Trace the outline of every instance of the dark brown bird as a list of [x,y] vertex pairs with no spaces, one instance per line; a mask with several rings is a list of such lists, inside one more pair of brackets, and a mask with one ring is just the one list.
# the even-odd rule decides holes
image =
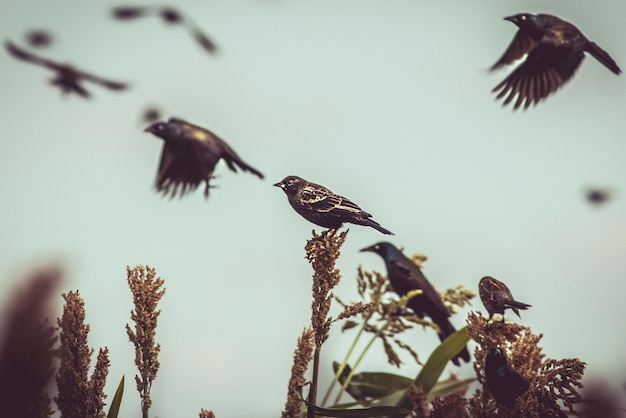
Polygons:
[[[389,280],[394,290],[398,295],[403,296],[411,291],[421,289],[422,293],[412,297],[406,305],[420,318],[427,314],[440,329],[438,336],[442,342],[456,330],[449,320],[450,313],[439,294],[423,274],[418,266],[391,243],[387,242],[380,242],[369,247],[359,250],[363,252],[374,252],[382,257],[386,266]],[[460,365],[459,359],[463,359],[466,363],[470,361],[470,354],[465,346],[452,360],[455,365]]]
[[75,93],[85,98],[90,97],[90,93],[83,87],[82,82],[87,81],[115,91],[123,90],[128,88],[128,84],[105,79],[74,68],[66,64],[59,64],[53,61],[39,57],[18,47],[8,40],[4,46],[10,54],[17,59],[50,69],[56,73],[50,82],[61,89],[63,94]]
[[532,306],[530,305],[516,301],[513,297],[508,287],[502,282],[490,276],[484,276],[479,282],[479,294],[483,304],[489,313],[489,319],[491,319],[495,313],[502,315],[502,321],[504,321],[504,311],[507,309],[512,309],[518,317],[520,317],[518,309],[524,310]]
[[49,31],[41,30],[33,30],[26,33],[25,37],[27,42],[31,47],[36,48],[44,48],[49,47],[52,42],[53,38]]
[[112,13],[114,18],[120,20],[127,20],[139,18],[152,15],[157,15],[166,23],[172,25],[178,25],[183,26],[203,49],[212,54],[216,54],[218,49],[215,43],[187,16],[183,16],[181,12],[171,7],[153,6],[121,6],[113,9]]
[[586,191],[586,197],[588,201],[592,204],[600,206],[601,205],[608,202],[611,198],[611,192],[609,189],[595,188],[591,188]]
[[166,122],[156,122],[148,126],[145,130],[164,140],[164,144],[156,182],[157,191],[175,196],[180,189],[181,198],[187,191],[195,190],[202,181],[206,183],[204,194],[208,199],[210,186],[210,181],[213,177],[213,172],[219,160],[223,160],[233,172],[237,172],[237,168],[249,172],[263,179],[264,175],[241,159],[238,155],[226,142],[210,131],[206,129],[177,118],[171,118]]
[[507,105],[517,97],[513,108],[516,109],[523,105],[525,109],[552,94],[570,79],[583,61],[585,52],[590,54],[616,75],[622,71],[608,53],[586,38],[581,31],[572,24],[552,15],[523,13],[503,18],[519,26],[518,31],[511,43],[500,59],[490,69],[495,70],[527,55],[526,60],[492,90],[498,92],[497,99],[505,97],[503,105]]
[[[515,405],[515,400],[528,391],[530,387],[529,381],[511,366],[508,362],[503,349],[497,347],[493,347],[487,352],[484,370],[487,389],[498,404],[512,411]],[[553,403],[550,409],[557,412],[547,412],[549,408],[540,409],[542,412],[539,418],[567,418],[567,415],[562,411]],[[544,402],[554,402],[550,400],[544,400]]]
[[325,187],[308,181],[296,176],[289,176],[274,185],[281,188],[287,196],[289,202],[296,212],[309,221],[325,228],[338,229],[345,223],[369,226],[385,234],[392,235],[394,234],[372,219],[372,215],[364,211],[356,204],[344,197],[336,194]]

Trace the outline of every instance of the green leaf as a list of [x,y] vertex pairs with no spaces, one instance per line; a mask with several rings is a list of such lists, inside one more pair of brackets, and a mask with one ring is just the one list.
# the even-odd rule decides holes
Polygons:
[[443,381],[439,381],[436,383],[428,394],[428,401],[432,401],[437,396],[442,398],[447,396],[453,393],[460,392],[464,392],[468,389],[469,385],[476,381],[476,378],[470,378],[461,380],[457,379],[450,379]]
[[367,408],[351,409],[322,408],[304,399],[302,392],[302,387],[297,387],[296,391],[309,408],[312,408],[316,414],[327,417],[348,417],[361,418],[372,417],[395,416],[405,416],[412,413],[409,409],[401,408],[394,406],[376,406]]
[[106,418],[117,418],[119,411],[123,394],[124,388],[124,383],[125,379],[123,374],[110,406],[109,411]]
[[[470,340],[469,336],[466,331],[466,326],[449,336],[435,349],[415,379],[414,384],[418,386],[422,386],[423,390],[428,393],[432,390],[449,361],[457,355]],[[403,408],[411,408],[411,403],[406,393],[405,393],[398,402],[396,406]]]
[[399,390],[405,390],[411,385],[412,381],[410,378],[390,373],[385,373],[381,372],[377,373],[371,372],[362,372],[353,376],[349,386],[350,386],[359,391],[364,397],[377,399],[388,395]]

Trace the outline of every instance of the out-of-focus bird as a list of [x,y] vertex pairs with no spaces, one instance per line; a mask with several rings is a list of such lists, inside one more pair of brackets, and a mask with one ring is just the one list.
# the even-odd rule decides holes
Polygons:
[[527,54],[525,61],[521,64],[499,84],[492,91],[498,92],[497,99],[505,97],[503,105],[507,105],[517,96],[514,106],[514,110],[523,105],[525,109],[552,94],[570,79],[583,61],[585,52],[590,54],[617,76],[622,71],[608,53],[586,38],[581,31],[572,24],[552,15],[523,13],[503,18],[520,27],[514,38],[502,56],[490,69],[495,70],[520,58]]
[[154,106],[150,106],[144,110],[141,116],[142,122],[146,123],[150,123],[155,122],[162,118],[162,113],[158,108]]
[[[514,409],[515,400],[528,391],[530,385],[527,379],[525,378],[508,363],[505,353],[501,348],[493,347],[487,353],[484,370],[486,382],[486,387],[496,402],[510,410]],[[559,410],[557,413],[546,413],[540,416],[543,418],[568,418],[564,412]]]
[[281,181],[273,185],[281,188],[287,196],[289,202],[296,212],[309,221],[325,228],[338,229],[345,223],[369,226],[385,234],[392,235],[394,234],[372,219],[372,215],[364,211],[356,204],[344,197],[336,194],[325,187],[308,181],[296,176],[287,176]]
[[586,191],[586,197],[589,203],[599,206],[609,201],[611,197],[611,190],[607,189],[599,188],[591,188]]
[[[420,318],[427,314],[440,329],[438,336],[441,342],[456,331],[453,325],[449,322],[450,313],[439,294],[422,273],[420,268],[391,243],[385,242],[380,242],[369,247],[363,248],[360,252],[374,252],[382,257],[386,265],[389,280],[394,290],[398,295],[403,296],[413,290],[422,289],[422,293],[412,297],[406,305]],[[466,362],[470,362],[470,356],[466,346],[452,360],[455,365],[459,365],[459,357]]]
[[491,319],[495,313],[502,315],[502,320],[504,323],[504,311],[507,309],[512,309],[518,317],[520,317],[519,310],[520,309],[524,310],[533,306],[528,304],[516,301],[513,297],[511,292],[507,286],[502,282],[490,276],[485,276],[479,280],[479,293],[481,301],[489,313],[489,319]]
[[25,38],[27,42],[31,47],[38,48],[44,48],[49,46],[52,42],[52,36],[49,31],[41,30],[33,30],[26,33]]
[[264,175],[256,169],[244,162],[232,148],[223,140],[213,133],[206,129],[177,118],[172,117],[167,122],[161,121],[151,124],[145,130],[164,140],[164,144],[156,182],[156,187],[159,192],[175,196],[180,189],[181,198],[187,191],[195,190],[200,183],[204,181],[206,185],[204,193],[208,199],[210,183],[215,168],[220,159],[224,161],[232,171],[237,172],[237,168],[249,172],[263,179]]
[[184,26],[199,45],[208,52],[212,54],[216,54],[218,49],[215,43],[187,16],[183,16],[181,12],[171,7],[153,6],[120,6],[113,9],[112,13],[114,18],[120,20],[129,20],[157,14],[165,23],[172,25],[179,25]]
[[105,79],[74,68],[66,64],[59,64],[53,61],[39,57],[18,47],[8,40],[5,44],[6,50],[14,57],[20,60],[48,68],[56,73],[50,82],[61,89],[63,94],[75,93],[85,98],[90,97],[90,94],[81,83],[87,81],[115,91],[123,90],[128,88],[128,84]]

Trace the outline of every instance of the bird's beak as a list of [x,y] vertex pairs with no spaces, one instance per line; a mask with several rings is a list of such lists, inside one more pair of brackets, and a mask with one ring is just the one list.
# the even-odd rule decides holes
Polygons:
[[282,182],[279,182],[274,184],[272,185],[280,188],[283,189],[284,189],[284,184]]
[[144,132],[149,132],[154,133],[154,129],[153,126],[155,125],[150,125],[144,129]]
[[516,23],[517,19],[518,18],[514,15],[512,16],[508,16],[503,18],[503,20],[506,20],[511,22]]
[[375,252],[375,246],[370,246],[365,248],[364,248],[358,251],[361,252]]

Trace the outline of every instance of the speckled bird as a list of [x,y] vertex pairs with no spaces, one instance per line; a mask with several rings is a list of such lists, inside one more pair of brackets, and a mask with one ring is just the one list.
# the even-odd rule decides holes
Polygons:
[[195,190],[202,181],[206,183],[204,194],[208,199],[210,186],[210,181],[213,177],[213,172],[219,160],[223,160],[233,172],[237,172],[237,168],[253,174],[262,179],[264,175],[259,171],[242,160],[234,150],[223,140],[209,130],[177,118],[172,117],[167,122],[163,121],[156,122],[148,126],[145,130],[164,140],[164,144],[156,182],[157,191],[175,196],[179,190],[181,198],[187,191]]
[[[380,242],[369,247],[363,248],[360,252],[374,252],[382,257],[386,266],[389,280],[394,290],[399,296],[403,296],[413,290],[422,290],[422,293],[413,297],[408,301],[407,305],[418,317],[422,318],[427,314],[440,329],[438,336],[441,341],[445,340],[449,335],[453,334],[456,330],[449,320],[450,313],[439,294],[423,274],[418,266],[390,242]],[[470,354],[465,346],[452,360],[455,365],[460,365],[459,357],[466,362],[470,362]]]
[[6,50],[14,57],[20,60],[47,68],[55,72],[55,76],[51,79],[50,83],[60,88],[63,94],[74,93],[84,98],[89,98],[90,94],[81,83],[84,81],[93,83],[108,89],[117,91],[128,89],[128,83],[117,82],[105,79],[77,69],[67,64],[60,64],[48,59],[47,60],[18,47],[8,40],[5,44]]
[[296,212],[309,221],[324,228],[337,229],[346,223],[369,226],[384,234],[393,235],[391,231],[384,228],[377,222],[371,219],[372,215],[364,211],[357,205],[348,199],[334,193],[326,187],[308,181],[296,176],[287,176],[281,181],[273,185],[284,190],[290,204]]
[[481,301],[489,313],[489,319],[491,319],[495,313],[502,315],[502,321],[504,321],[504,311],[507,309],[512,309],[518,317],[520,317],[519,310],[520,309],[524,310],[533,306],[528,304],[516,301],[508,287],[502,282],[490,276],[485,276],[479,280],[479,293]]
[[505,97],[503,105],[507,105],[516,97],[514,110],[523,105],[525,109],[552,94],[572,77],[583,61],[585,52],[589,53],[613,73],[619,75],[622,71],[611,56],[596,44],[588,40],[576,26],[553,15],[523,13],[503,18],[518,26],[518,30],[514,38],[502,56],[490,69],[495,70],[527,55],[526,59],[518,67],[492,90],[497,93],[497,99]]

